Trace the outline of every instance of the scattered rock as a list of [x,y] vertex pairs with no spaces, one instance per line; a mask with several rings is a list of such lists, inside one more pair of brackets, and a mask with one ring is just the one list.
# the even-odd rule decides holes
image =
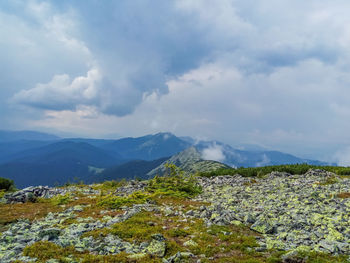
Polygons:
[[152,236],[152,240],[148,247],[145,250],[146,253],[159,257],[164,257],[166,252],[166,245],[165,238],[160,234],[156,234]]
[[197,247],[198,245],[195,241],[191,240],[189,240],[185,242],[184,241],[183,245],[189,247]]
[[350,199],[337,198],[337,193],[350,193],[350,179],[337,177],[334,173],[318,169],[310,169],[305,175],[292,175],[287,173],[273,172],[261,178],[249,178],[238,175],[232,176],[219,176],[212,178],[199,178],[199,183],[203,189],[203,193],[196,200],[209,202],[213,204],[207,207],[201,207],[198,217],[202,218],[209,224],[232,224],[239,225],[239,222],[246,224],[253,230],[263,234],[265,241],[258,250],[262,251],[267,248],[294,250],[307,247],[313,250],[334,254],[339,253],[350,254],[350,235],[348,230],[350,226]]

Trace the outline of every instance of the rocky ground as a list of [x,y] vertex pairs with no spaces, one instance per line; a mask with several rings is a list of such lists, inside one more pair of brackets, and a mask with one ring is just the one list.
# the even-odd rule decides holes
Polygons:
[[337,253],[350,254],[350,198],[350,179],[337,177],[330,172],[313,170],[303,175],[292,175],[285,173],[272,173],[261,179],[256,178],[252,179],[237,176],[233,177],[199,178],[205,190],[198,200],[211,201],[210,214],[205,209],[200,216],[207,216],[211,223],[222,224],[241,222],[247,225],[251,229],[264,235],[265,239],[260,241],[262,248],[272,249],[273,248],[287,250],[311,250],[329,253]]
[[0,206],[1,233],[0,238],[0,262],[173,262],[349,262],[350,248],[350,178],[343,177],[321,170],[312,170],[300,176],[274,172],[260,178],[250,178],[239,176],[200,177],[195,180],[202,188],[202,193],[192,198],[185,198],[174,195],[162,195],[150,198],[147,188],[148,182],[132,181],[123,185],[110,185],[72,186],[63,188],[31,187],[15,193],[5,195]]

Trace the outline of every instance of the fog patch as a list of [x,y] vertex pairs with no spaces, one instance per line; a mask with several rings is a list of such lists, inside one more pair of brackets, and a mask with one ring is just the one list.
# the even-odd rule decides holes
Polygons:
[[341,150],[340,150],[335,154],[334,158],[339,166],[350,166],[350,146],[349,146],[345,148]]
[[256,167],[260,167],[268,165],[270,163],[270,159],[268,158],[266,154],[263,154],[262,159],[261,161],[256,163]]
[[205,160],[211,160],[221,162],[225,161],[225,156],[223,152],[222,146],[218,145],[215,143],[213,144],[207,148],[205,148],[202,152],[202,158]]

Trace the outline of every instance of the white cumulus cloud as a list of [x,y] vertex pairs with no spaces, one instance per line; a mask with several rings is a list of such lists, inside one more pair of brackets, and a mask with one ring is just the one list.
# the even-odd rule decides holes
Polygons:
[[18,103],[52,110],[74,109],[79,105],[87,105],[96,99],[98,92],[98,84],[101,79],[101,74],[97,68],[93,68],[88,71],[86,76],[81,76],[77,77],[72,80],[67,74],[55,75],[50,82],[43,84],[37,84],[34,88],[27,90],[22,90],[14,95],[13,100]]

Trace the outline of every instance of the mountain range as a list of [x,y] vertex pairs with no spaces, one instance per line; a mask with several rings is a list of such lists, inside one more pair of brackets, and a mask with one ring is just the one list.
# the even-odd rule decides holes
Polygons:
[[171,162],[188,172],[192,172],[227,167],[252,167],[270,165],[302,163],[324,165],[328,163],[313,160],[303,159],[289,154],[257,148],[253,150],[242,150],[234,148],[229,145],[216,141],[196,141],[189,137],[178,137],[170,133],[160,133],[134,138],[125,138],[114,140],[75,138],[60,138],[54,135],[31,131],[0,131],[0,176],[14,180],[17,187],[21,188],[31,185],[61,185],[65,183],[81,180],[86,183],[99,182],[106,180],[128,178],[140,178],[145,179],[165,172],[164,166],[165,162]]

